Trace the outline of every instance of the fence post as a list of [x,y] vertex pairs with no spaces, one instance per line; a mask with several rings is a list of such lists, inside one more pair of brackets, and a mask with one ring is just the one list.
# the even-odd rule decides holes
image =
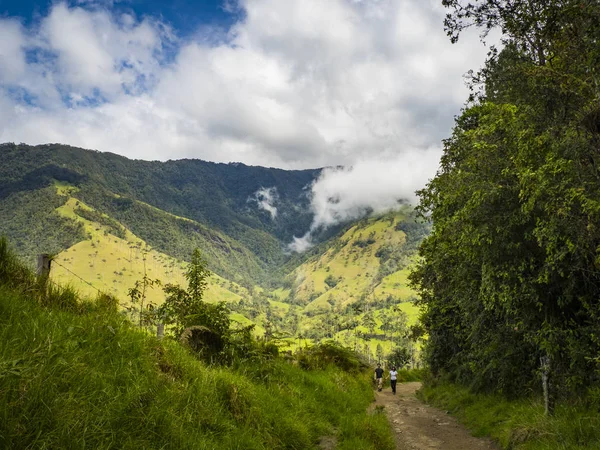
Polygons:
[[547,355],[540,357],[541,367],[542,383],[544,402],[545,416],[552,416],[554,412],[554,406],[551,389],[550,374],[550,357]]
[[158,339],[162,339],[164,336],[164,330],[165,324],[161,322],[157,324],[157,337]]
[[51,256],[48,254],[39,254],[37,260],[37,276],[46,278],[50,275],[51,261]]

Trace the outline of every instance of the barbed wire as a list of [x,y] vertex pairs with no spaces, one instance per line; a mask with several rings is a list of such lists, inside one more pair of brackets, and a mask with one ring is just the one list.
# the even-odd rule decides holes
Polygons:
[[65,266],[59,263],[55,260],[52,260],[52,263],[58,265],[77,278],[97,291],[98,293],[102,294],[106,294],[106,293],[102,291],[95,286],[91,283],[80,276]]
[[[52,263],[58,265],[77,278],[97,291],[100,295],[113,295],[101,290],[88,281],[83,278],[68,268],[54,260],[52,260]],[[118,297],[114,296],[118,302],[120,306],[126,308],[130,308],[132,305],[126,302],[122,302]],[[58,287],[60,287],[60,285],[50,279],[49,281],[53,284]]]

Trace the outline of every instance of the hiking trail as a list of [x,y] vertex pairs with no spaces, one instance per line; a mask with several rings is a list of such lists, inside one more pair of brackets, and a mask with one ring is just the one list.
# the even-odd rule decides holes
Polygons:
[[397,383],[397,395],[393,395],[389,386],[381,392],[376,392],[376,401],[373,408],[383,407],[396,436],[397,450],[428,450],[432,449],[449,450],[496,450],[500,449],[491,440],[473,437],[467,429],[454,418],[443,411],[426,405],[416,398],[415,392],[422,386],[419,382]]

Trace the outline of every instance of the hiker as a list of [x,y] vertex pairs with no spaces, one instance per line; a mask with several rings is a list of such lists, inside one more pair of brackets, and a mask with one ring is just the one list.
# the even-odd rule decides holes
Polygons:
[[392,366],[392,367],[389,373],[390,375],[390,382],[393,394],[396,395],[397,374],[397,371],[395,366]]
[[377,384],[378,391],[380,392],[382,391],[383,383],[383,375],[384,371],[381,367],[381,363],[380,365],[378,362],[377,367],[375,370],[375,380]]

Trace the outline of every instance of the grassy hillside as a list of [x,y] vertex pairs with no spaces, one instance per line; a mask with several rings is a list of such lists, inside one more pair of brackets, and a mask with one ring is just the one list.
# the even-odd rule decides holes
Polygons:
[[[382,217],[364,219],[353,225],[332,243],[329,249],[323,253],[313,257],[293,271],[289,278],[292,284],[288,300],[305,306],[306,313],[313,315],[348,308],[351,304],[363,309],[379,309],[401,303],[410,303],[416,295],[408,286],[407,277],[417,247],[410,248],[407,232],[401,229],[406,222],[412,222],[411,211],[406,211],[388,214]],[[394,252],[403,252],[402,257],[390,265],[390,255]],[[422,234],[426,233],[426,226],[422,225],[423,229]]]
[[0,401],[0,447],[4,448],[185,449],[304,449],[317,448],[321,437],[330,436],[337,440],[339,449],[393,449],[394,445],[387,420],[383,414],[366,414],[373,397],[368,374],[344,371],[325,362],[305,371],[297,364],[303,360],[287,360],[269,353],[250,352],[247,358],[230,367],[208,366],[195,358],[189,349],[170,339],[159,341],[134,326],[105,301],[82,303],[66,291],[56,288],[46,292],[6,253],[6,246],[0,242]]
[[[359,301],[378,302],[386,292],[382,291],[375,294],[374,289],[381,284],[379,271],[380,259],[377,255],[382,248],[397,245],[404,245],[406,237],[404,233],[395,228],[399,221],[407,219],[403,213],[382,218],[366,219],[354,225],[340,237],[335,242],[326,252],[305,263],[293,272],[293,285],[292,294],[295,301],[307,305],[307,311],[324,312],[335,306],[343,307]],[[402,299],[406,299],[413,293],[408,291],[394,292]]]
[[[60,284],[69,284],[82,295],[92,299],[100,291],[115,296],[124,308],[133,306],[128,297],[128,290],[146,274],[148,278],[160,281],[162,285],[169,283],[186,285],[184,274],[188,263],[157,251],[118,222],[110,217],[99,213],[81,201],[70,195],[77,189],[64,183],[56,185],[57,192],[66,198],[64,204],[56,209],[59,216],[71,221],[82,231],[83,240],[54,256],[51,274],[52,280]],[[235,303],[248,296],[246,288],[214,274],[210,278],[204,298],[210,302],[224,301],[228,303]],[[147,291],[147,301],[159,306],[164,300],[164,294],[159,285]],[[211,261],[215,261],[221,255],[217,254]],[[168,215],[157,210],[155,214]],[[239,318],[242,322],[247,323],[247,319]]]
[[[379,359],[399,347],[407,348],[416,355],[419,347],[417,343],[419,336],[410,329],[418,323],[418,309],[415,305],[416,294],[408,286],[407,278],[415,258],[417,246],[429,230],[427,225],[415,221],[413,211],[408,208],[402,211],[364,219],[350,226],[311,255],[308,260],[296,268],[288,275],[286,287],[264,292],[259,297],[258,303],[270,302],[269,319],[276,328],[296,337],[295,346],[324,339],[332,339],[354,348],[368,357]],[[284,310],[274,306],[282,302],[292,306]]]
[[[65,198],[65,203],[55,210],[60,216],[77,224],[84,233],[84,240],[60,253],[56,259],[58,264],[71,266],[76,274],[95,285],[99,290],[123,296],[135,281],[143,276],[144,268],[150,278],[158,278],[164,281],[170,279],[174,282],[180,282],[182,273],[187,263],[155,250],[146,242],[134,234],[120,222],[109,216],[101,213],[72,196],[78,189],[63,183],[57,186],[58,193]],[[186,223],[196,228],[196,233],[190,233],[185,240],[176,235],[172,238],[182,246],[189,242],[190,246],[186,247],[188,258],[192,249],[197,247],[202,249],[212,271],[227,274],[233,273],[233,277],[245,267],[245,275],[253,274],[252,261],[256,271],[260,271],[251,253],[217,232],[205,228],[188,219],[180,218],[161,211],[148,205],[141,204],[140,208],[146,210],[148,226],[155,226],[157,221]],[[58,268],[58,276],[65,275],[64,270]],[[85,284],[80,284],[81,289],[88,289]],[[246,279],[238,275],[238,279]]]

